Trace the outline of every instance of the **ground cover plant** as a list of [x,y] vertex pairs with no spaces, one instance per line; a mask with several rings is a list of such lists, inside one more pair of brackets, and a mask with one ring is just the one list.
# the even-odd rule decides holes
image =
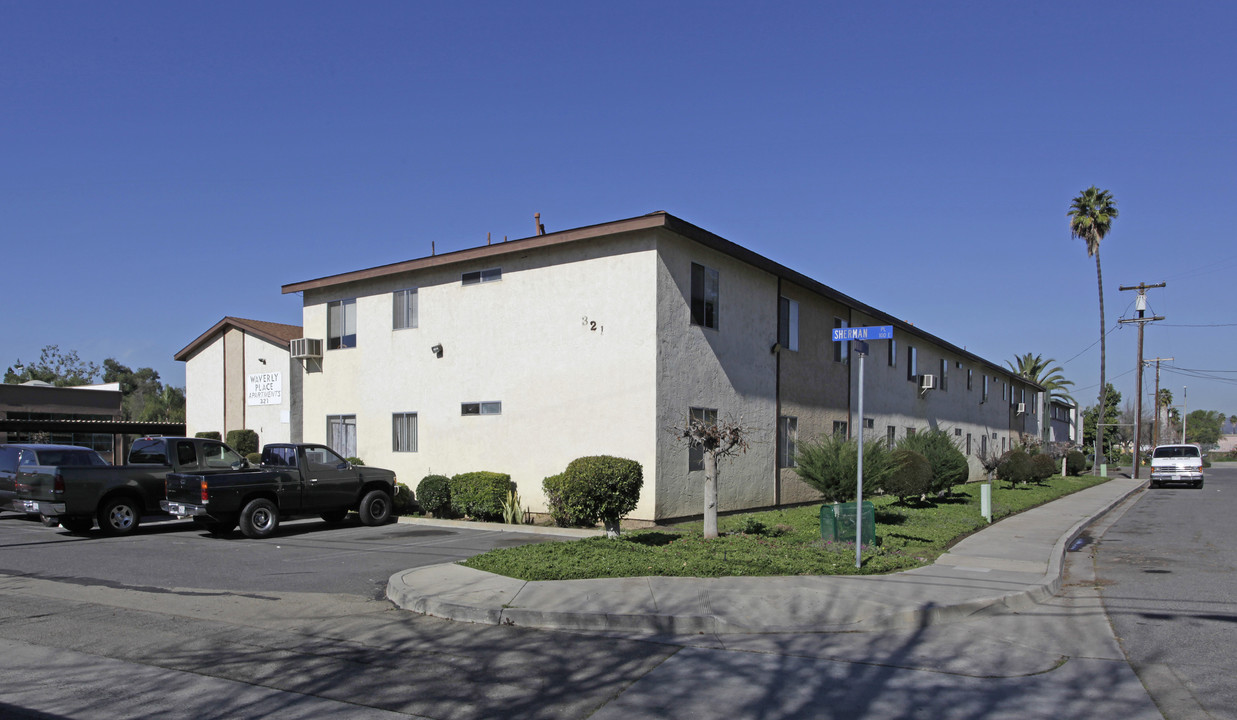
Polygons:
[[[979,484],[956,485],[952,496],[905,504],[890,495],[869,498],[875,505],[878,546],[864,548],[863,568],[855,569],[853,543],[827,543],[821,540],[819,524],[820,504],[719,518],[720,537],[705,540],[700,521],[652,530],[631,532],[614,539],[600,537],[574,541],[541,543],[491,551],[460,563],[468,567],[526,580],[550,580],[610,577],[675,576],[701,577],[834,574],[878,574],[919,567],[932,562],[958,540],[987,525],[979,513]],[[1055,477],[1040,484],[992,487],[992,508],[994,521],[1107,480],[1096,476]]]

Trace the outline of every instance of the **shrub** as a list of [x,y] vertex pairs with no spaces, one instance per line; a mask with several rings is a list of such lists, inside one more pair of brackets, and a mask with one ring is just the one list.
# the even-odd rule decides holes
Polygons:
[[1040,483],[1056,474],[1057,470],[1057,464],[1050,455],[1041,453],[1030,456],[1032,478],[1035,482]]
[[1028,482],[1033,478],[1033,472],[1030,457],[1023,448],[1016,448],[1007,452],[998,466],[996,472],[998,479],[1008,482],[1011,486],[1015,484]]
[[256,467],[261,464],[262,456],[260,452],[251,452],[246,455],[246,459],[251,465]]
[[1087,470],[1087,462],[1085,454],[1078,450],[1070,450],[1066,457],[1066,465],[1068,474],[1072,476],[1078,476]]
[[395,486],[395,494],[393,498],[393,510],[398,515],[408,515],[412,514],[416,511],[417,505],[416,498],[411,488],[404,484],[398,482]]
[[220,432],[216,431],[201,431],[196,433],[194,437],[218,441],[222,441],[222,436]]
[[739,532],[746,535],[766,535],[770,534],[770,528],[760,519],[751,515],[745,515],[739,529]]
[[259,436],[255,431],[247,429],[228,430],[225,443],[242,455],[247,455],[259,451]]
[[421,480],[416,489],[416,495],[423,510],[430,513],[435,517],[442,518],[450,515],[451,507],[450,478],[442,475],[428,475]]
[[484,471],[457,474],[449,480],[451,510],[459,515],[467,516],[480,520],[493,520],[501,518],[503,514],[503,503],[512,487],[510,475],[501,473]]
[[610,535],[617,535],[621,518],[636,508],[643,483],[642,467],[637,461],[611,456],[587,456],[571,461],[564,473],[543,479],[543,489],[547,495],[551,516],[558,526],[591,526],[601,520]]
[[904,503],[909,497],[921,496],[933,491],[936,483],[931,463],[926,456],[912,449],[900,447],[890,454],[895,468],[884,481],[884,488],[887,493],[896,496]]
[[907,436],[898,442],[897,447],[915,452],[923,456],[929,463],[931,470],[931,487],[919,494],[931,492],[943,493],[956,485],[964,484],[969,479],[970,469],[965,455],[961,452],[948,432],[940,429],[932,429]]
[[[804,482],[821,492],[826,502],[842,502],[854,500],[857,493],[858,457],[858,445],[856,440],[848,440],[838,435],[824,435],[818,439],[801,444],[796,455],[796,472]],[[864,444],[864,484],[870,489],[883,488],[883,481],[894,469],[890,452],[883,440],[873,440]]]
[[364,462],[360,457],[351,456],[344,459],[353,466],[365,466]]

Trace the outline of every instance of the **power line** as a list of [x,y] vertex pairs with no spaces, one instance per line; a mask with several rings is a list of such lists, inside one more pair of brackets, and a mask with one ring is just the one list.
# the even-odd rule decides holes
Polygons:
[[[1069,359],[1061,363],[1062,366],[1081,356],[1101,341],[1097,339],[1097,340]],[[1103,336],[1106,337],[1122,326],[1118,323]]]

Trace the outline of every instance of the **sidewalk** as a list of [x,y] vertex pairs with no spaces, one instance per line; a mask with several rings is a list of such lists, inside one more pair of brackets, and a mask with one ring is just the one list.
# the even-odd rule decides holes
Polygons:
[[1044,600],[1059,591],[1066,548],[1093,520],[1145,486],[1145,482],[1117,476],[1110,481],[1003,520],[961,541],[932,565],[891,575],[704,578],[654,577],[525,582],[448,563],[395,573],[388,582],[387,597],[403,609],[458,621],[549,628],[671,634],[840,632],[880,630],[954,621],[990,609],[1018,609]]

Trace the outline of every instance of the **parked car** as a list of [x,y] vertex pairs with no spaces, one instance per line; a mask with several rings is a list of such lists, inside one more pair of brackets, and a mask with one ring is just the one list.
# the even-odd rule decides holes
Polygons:
[[1190,483],[1196,488],[1202,488],[1204,483],[1202,452],[1198,446],[1185,444],[1173,444],[1154,447],[1151,459],[1150,487],[1154,488],[1162,486],[1166,483]]
[[270,444],[263,448],[260,468],[215,474],[169,473],[166,479],[166,498],[160,505],[164,511],[177,516],[194,518],[213,534],[226,534],[239,525],[245,537],[266,538],[275,532],[281,519],[297,516],[318,515],[328,522],[341,522],[350,510],[356,510],[365,525],[378,525],[389,521],[396,482],[395,472],[385,469],[353,465],[326,446],[314,444]]
[[84,447],[67,445],[14,443],[0,445],[0,510],[8,510],[21,513],[29,513],[24,503],[18,506],[17,491],[19,473],[31,473],[33,468],[44,466],[105,466],[109,464],[95,451]]
[[200,438],[166,437],[148,437],[135,441],[130,448],[127,464],[122,466],[86,466],[74,464],[54,463],[19,468],[16,504],[21,511],[41,514],[49,526],[58,523],[70,531],[80,533],[90,531],[96,520],[104,533],[118,535],[130,533],[138,527],[144,515],[162,513],[158,505],[164,496],[164,478],[171,471],[222,472],[249,467],[248,461],[229,446],[218,441]]

